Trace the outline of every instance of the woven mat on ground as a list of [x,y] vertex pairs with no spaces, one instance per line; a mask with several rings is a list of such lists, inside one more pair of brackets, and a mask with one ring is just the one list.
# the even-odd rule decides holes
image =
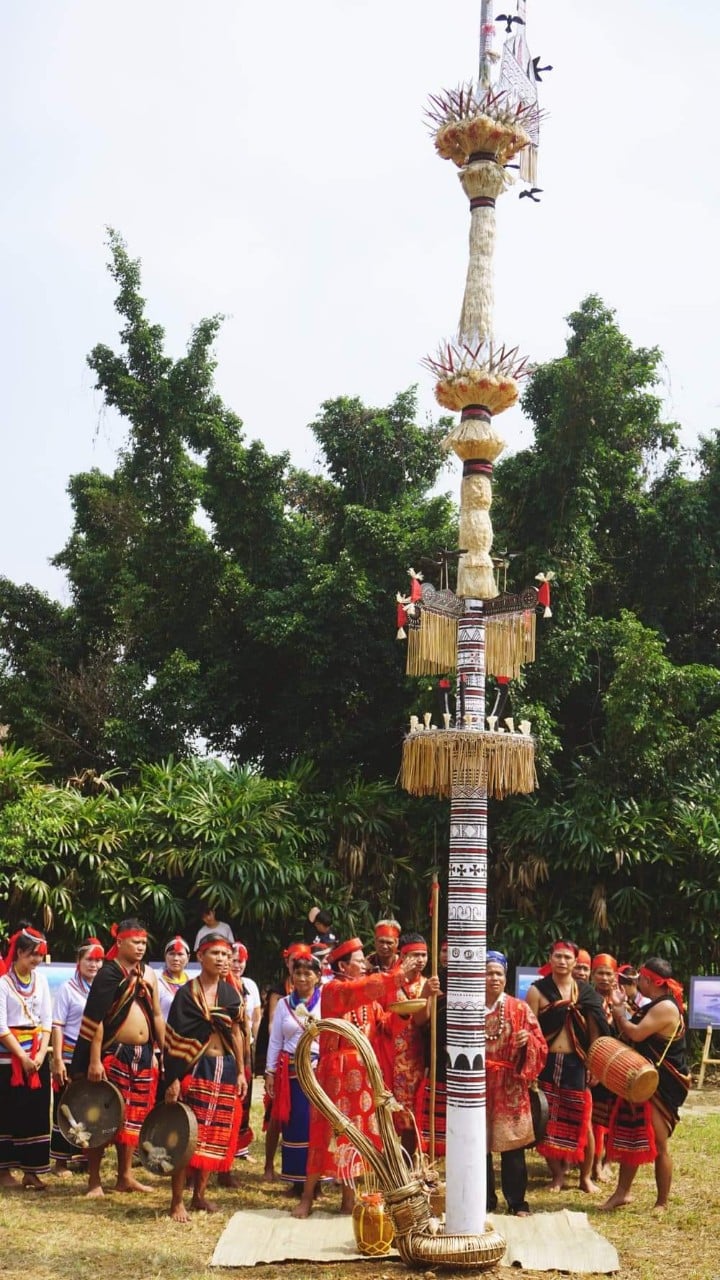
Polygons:
[[[294,1219],[288,1212],[279,1210],[239,1211],[229,1221],[215,1249],[211,1265],[221,1267],[243,1267],[283,1261],[348,1262],[362,1259],[356,1251],[350,1219],[346,1216],[316,1212],[307,1220]],[[524,1219],[500,1215],[489,1220],[504,1238],[507,1246],[501,1266],[516,1265],[528,1270],[559,1270],[576,1273],[604,1274],[620,1270],[618,1256],[613,1246],[591,1228],[586,1213],[561,1211],[554,1213],[543,1213]]]

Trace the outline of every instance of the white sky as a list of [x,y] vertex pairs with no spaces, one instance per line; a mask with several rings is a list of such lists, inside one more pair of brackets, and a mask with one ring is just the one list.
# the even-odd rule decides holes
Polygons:
[[[228,316],[217,347],[219,391],[253,437],[311,467],[317,450],[306,428],[324,399],[347,393],[379,406],[418,381],[423,412],[435,412],[430,380],[418,361],[456,328],[465,276],[469,213],[453,165],[437,158],[421,118],[427,95],[475,74],[480,0],[96,0],[23,0],[0,11],[0,162],[4,188],[0,209],[0,373],[2,392],[4,531],[0,573],[69,599],[63,577],[47,564],[66,539],[72,518],[65,490],[69,475],[94,465],[109,470],[125,435],[120,421],[104,412],[84,357],[98,340],[118,345],[113,283],[106,270],[105,225],[115,226],[141,260],[150,317],[166,326],[171,352],[181,354],[194,321],[218,311]],[[541,205],[508,194],[498,204],[496,335],[538,362],[562,353],[566,316],[589,291],[601,293],[635,343],[660,346],[665,353],[667,414],[681,422],[686,444],[718,424],[718,204],[717,82],[720,48],[720,4],[715,0],[528,0],[528,39],[532,53],[555,67],[543,80],[544,125],[540,156]],[[502,417],[511,449],[530,443],[530,429],[518,410]]]

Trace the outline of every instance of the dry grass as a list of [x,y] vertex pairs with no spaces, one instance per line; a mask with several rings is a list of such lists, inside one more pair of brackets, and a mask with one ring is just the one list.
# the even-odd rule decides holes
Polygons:
[[[82,1194],[84,1182],[78,1174],[69,1181],[51,1181],[50,1189],[43,1196],[15,1191],[0,1194],[0,1270],[3,1280],[81,1280],[121,1274],[148,1280],[216,1280],[236,1273],[208,1268],[214,1246],[231,1214],[240,1208],[287,1206],[282,1187],[265,1187],[261,1181],[261,1163],[242,1167],[243,1187],[239,1191],[221,1190],[213,1193],[220,1210],[216,1216],[196,1215],[187,1227],[172,1223],[166,1215],[170,1191],[166,1180],[155,1179],[158,1189],[145,1196],[108,1195],[103,1202],[85,1200]],[[559,1199],[545,1191],[545,1166],[532,1154],[529,1162],[531,1204],[536,1211],[551,1211],[559,1207],[589,1212],[591,1223],[617,1247],[621,1261],[620,1280],[716,1280],[720,1275],[717,1242],[720,1232],[717,1180],[720,1167],[720,1090],[694,1094],[673,1140],[675,1179],[671,1207],[665,1215],[652,1215],[653,1188],[651,1171],[643,1168],[637,1177],[635,1205],[613,1215],[598,1214],[582,1194],[570,1190]],[[303,1280],[331,1280],[394,1280],[414,1276],[395,1260],[338,1266],[294,1264],[255,1267],[248,1274],[254,1280]],[[529,1280],[560,1280],[560,1272],[523,1272]],[[460,1277],[477,1273],[444,1271],[437,1276]],[[498,1275],[509,1280],[519,1272],[502,1268]],[[255,1143],[254,1154],[262,1155],[262,1142]],[[329,1196],[328,1209],[338,1197]]]

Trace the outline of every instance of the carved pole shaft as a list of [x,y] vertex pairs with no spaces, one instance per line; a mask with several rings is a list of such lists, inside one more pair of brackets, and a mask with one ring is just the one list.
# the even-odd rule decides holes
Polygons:
[[[448,900],[447,1115],[446,1231],[482,1233],[485,1225],[486,1183],[486,1133],[485,1036],[484,1025],[487,885],[487,790],[455,787],[451,802]],[[485,631],[481,602],[466,599],[466,612],[459,624],[457,670],[465,676],[466,729],[483,731],[485,716]]]

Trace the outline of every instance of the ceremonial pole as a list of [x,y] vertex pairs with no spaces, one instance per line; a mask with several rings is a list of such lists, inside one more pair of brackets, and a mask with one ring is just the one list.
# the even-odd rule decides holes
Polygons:
[[402,784],[413,793],[451,796],[448,891],[446,1233],[483,1233],[485,1229],[486,1179],[485,978],[486,955],[488,793],[500,799],[509,794],[531,792],[535,785],[534,752],[529,723],[517,734],[512,717],[499,726],[496,716],[486,717],[485,684],[488,673],[504,683],[518,675],[521,664],[534,658],[536,590],[499,597],[491,554],[493,534],[490,516],[493,466],[505,444],[496,424],[497,415],[516,403],[525,366],[516,349],[497,344],[493,332],[493,259],[496,229],[495,200],[515,182],[509,164],[516,155],[534,153],[512,168],[533,173],[537,134],[537,93],[525,37],[525,0],[516,0],[516,12],[505,15],[506,37],[495,85],[493,0],[481,0],[479,80],[430,99],[429,113],[437,153],[453,162],[470,205],[469,262],[457,335],[426,362],[436,378],[435,393],[441,405],[462,415],[443,443],[462,460],[457,593],[423,584],[419,600],[409,597],[408,674],[457,674],[457,699],[454,725],[446,715],[443,731],[414,716],[403,747]]

